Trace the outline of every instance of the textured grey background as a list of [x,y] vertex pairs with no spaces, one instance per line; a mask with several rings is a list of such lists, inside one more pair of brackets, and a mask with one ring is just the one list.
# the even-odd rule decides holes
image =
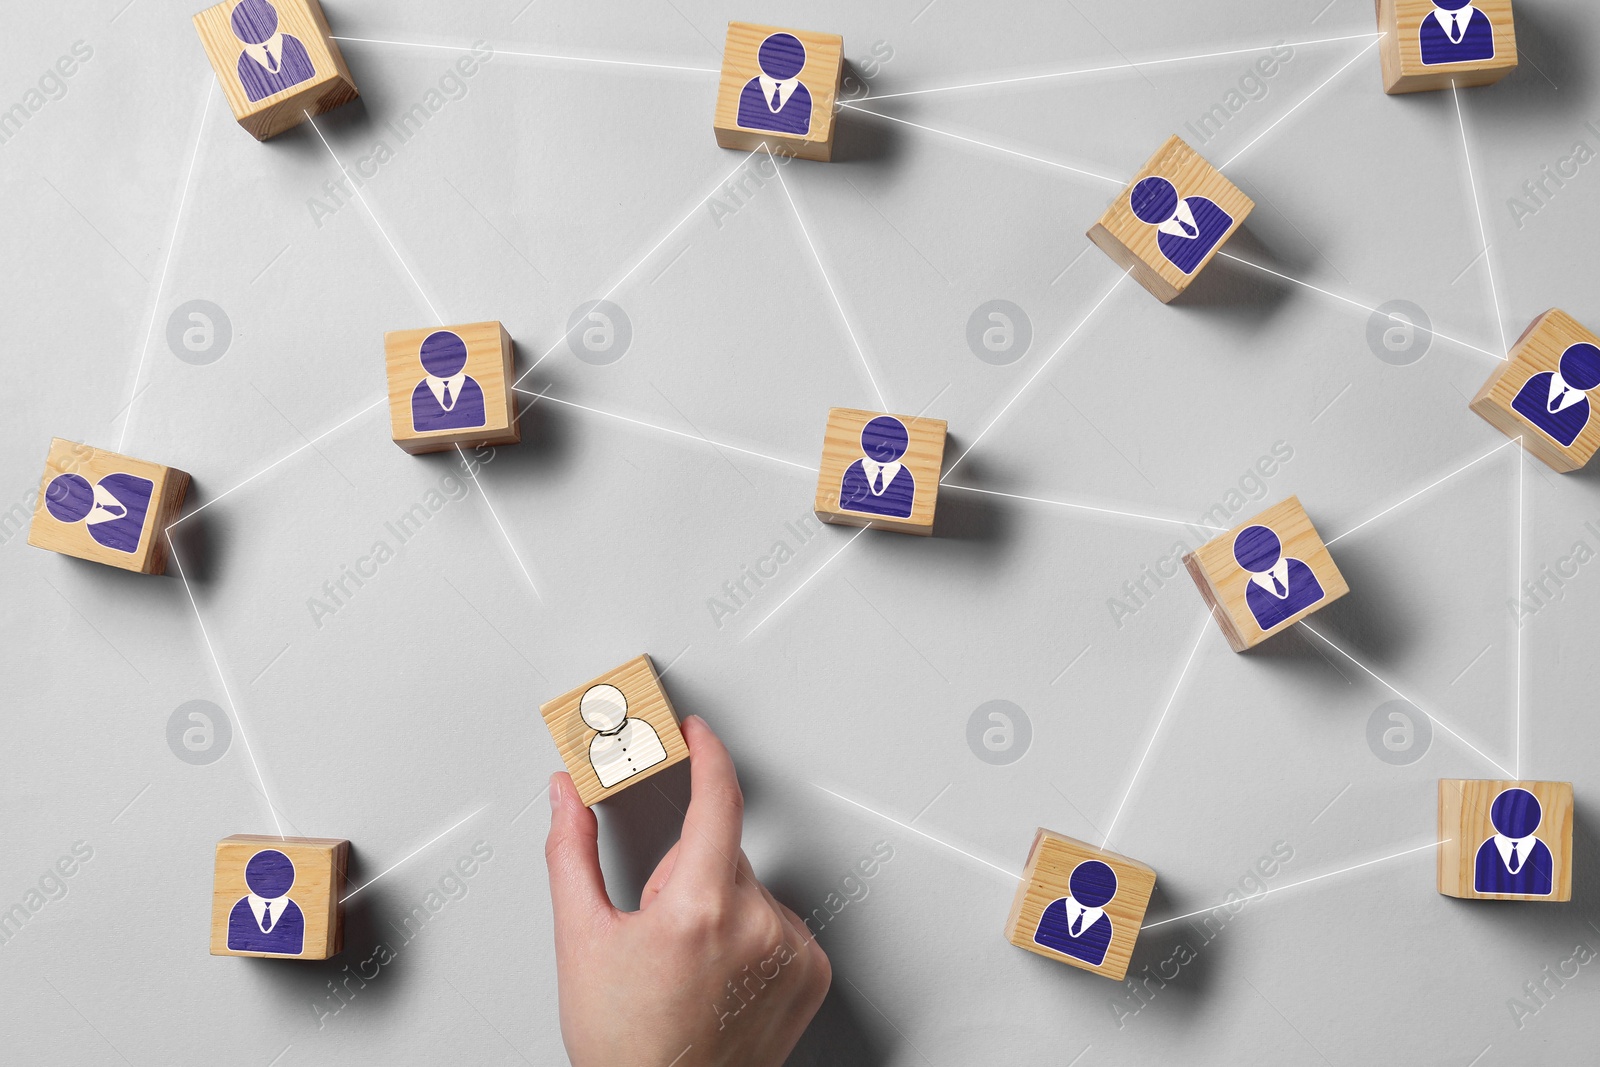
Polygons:
[[[679,711],[705,714],[732,746],[750,796],[747,846],[758,871],[798,910],[822,907],[879,840],[896,856],[822,932],[837,983],[797,1061],[855,1064],[1557,1063],[1589,1056],[1599,975],[1584,966],[1518,1027],[1506,1002],[1600,936],[1594,920],[1598,565],[1589,563],[1524,624],[1521,771],[1578,788],[1578,885],[1570,906],[1469,905],[1437,896],[1429,850],[1346,872],[1433,840],[1436,777],[1494,777],[1493,767],[1439,731],[1420,760],[1396,767],[1368,749],[1367,720],[1394,693],[1301,633],[1238,657],[1208,628],[1175,695],[1204,611],[1181,575],[1118,627],[1106,602],[1172,548],[1179,526],[948,490],[934,540],[901,537],[824,529],[720,628],[707,604],[810,511],[809,472],[691,440],[694,435],[814,465],[826,407],[877,401],[782,188],[771,184],[719,221],[702,201],[739,161],[711,137],[714,74],[508,56],[512,50],[714,69],[729,17],[837,31],[874,94],[1372,32],[1365,0],[793,3],[333,0],[336,34],[444,47],[345,44],[363,101],[320,121],[335,152],[352,167],[382,138],[395,152],[355,202],[316,222],[307,203],[338,170],[309,126],[260,146],[230,120],[188,21],[192,6],[160,0],[9,4],[0,19],[0,105],[10,106],[79,40],[94,54],[0,151],[7,416],[0,424],[0,507],[27,500],[53,434],[115,448],[193,472],[192,508],[291,457],[185,525],[181,545],[220,675],[178,577],[144,579],[30,549],[18,535],[2,545],[6,740],[0,760],[0,906],[21,902],[76,841],[94,855],[0,952],[0,1030],[10,1063],[559,1064],[543,843],[545,777],[559,765],[536,704],[644,650],[658,658]],[[1115,187],[1024,156],[1120,177],[1240,84],[1254,54],[892,100],[883,112],[1022,153],[1022,157],[847,112],[835,165],[792,164],[784,176],[891,408],[948,418],[956,452],[973,442],[1108,290],[1119,272],[1081,236]],[[1333,538],[1504,442],[1464,404],[1496,364],[1485,353],[1438,339],[1419,363],[1392,367],[1367,346],[1367,312],[1222,261],[1172,308],[1125,282],[984,437],[953,483],[1187,521],[1221,500],[1278,441],[1292,449],[1263,502],[1295,492]],[[1260,206],[1229,250],[1368,305],[1408,298],[1450,336],[1493,351],[1500,339],[1451,95],[1386,98],[1370,51],[1227,169]],[[1600,546],[1597,474],[1557,477],[1505,450],[1334,545],[1354,593],[1313,622],[1366,665],[1505,764],[1516,758],[1517,483],[1524,478],[1527,573]],[[1519,226],[1506,201],[1581,141],[1598,146],[1600,20],[1583,0],[1518,3],[1521,71],[1462,97],[1507,333],[1554,305],[1594,324],[1598,164],[1589,164]],[[538,389],[689,437],[544,403],[480,476],[540,595],[535,598],[479,493],[450,501],[381,573],[318,627],[306,603],[449,473],[449,457],[409,458],[391,443],[381,410],[381,333],[434,322],[503,319]],[[1126,797],[1112,845],[1159,870],[1152,920],[1218,905],[1279,841],[1294,852],[1271,886],[1334,875],[1251,903],[1135,1016],[1118,985],[1014,950],[1001,934],[1014,883],[1036,825],[1098,840]],[[349,837],[361,881],[406,861],[351,902],[346,954],[329,966],[207,956],[211,845],[226,834],[274,830],[244,739],[288,832]],[[674,834],[687,779],[674,773],[611,804],[602,816],[610,879],[626,902]],[[1202,152],[1228,161],[1366,46],[1360,39],[1303,47]],[[337,1015],[327,984],[373,952],[479,840],[494,856]],[[624,359],[594,367],[560,343],[572,309],[613,289],[635,332]],[[209,766],[180,761],[166,743],[174,708],[232,694],[232,747]],[[1035,340],[1018,362],[994,367],[968,351],[967,316],[995,297],[1025,308]],[[972,710],[1000,698],[1026,710],[1032,749],[1007,767],[980,761],[965,740]],[[167,317],[193,298],[224,308],[234,336],[221,360],[195,367],[167,347]],[[499,53],[405,145],[386,131],[480,38]],[[1134,963],[1155,967],[1198,935],[1176,922],[1145,934]]]

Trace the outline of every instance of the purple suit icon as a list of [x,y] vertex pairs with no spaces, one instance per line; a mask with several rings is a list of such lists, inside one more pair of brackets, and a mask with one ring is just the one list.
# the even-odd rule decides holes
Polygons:
[[412,402],[413,425],[416,432],[474,428],[486,425],[485,397],[480,383],[463,372],[469,356],[467,346],[457,334],[449,331],[436,331],[425,338],[420,347],[419,360],[429,375],[414,387]]
[[1537,798],[1526,789],[1512,788],[1499,793],[1492,805],[1490,818],[1498,834],[1483,843],[1476,854],[1474,888],[1477,893],[1550,896],[1554,888],[1554,861],[1549,847],[1534,835],[1542,821],[1542,808]]
[[315,70],[305,45],[295,36],[278,33],[279,15],[269,0],[240,0],[231,13],[231,25],[236,37],[247,46],[238,58],[237,73],[249,101],[254,103],[315,77]]
[[807,61],[805,48],[798,38],[789,33],[774,33],[764,40],[758,52],[758,62],[763,74],[748,81],[741,94],[737,122],[740,127],[805,137],[810,132],[813,100],[810,91],[798,78]]
[[1158,246],[1163,255],[1185,275],[1192,275],[1227,234],[1234,222],[1234,218],[1209,198],[1197,196],[1180,199],[1174,185],[1165,178],[1153,176],[1141,180],[1131,192],[1131,209],[1137,218],[1158,228]]
[[1418,35],[1423,65],[1439,65],[1492,59],[1495,55],[1494,28],[1490,17],[1481,10],[1471,7],[1471,0],[1433,0],[1436,10],[1424,18]]
[[841,481],[839,506],[842,510],[896,518],[910,518],[915,503],[916,485],[912,472],[899,461],[909,447],[909,433],[904,424],[894,416],[880,416],[871,420],[861,432],[861,445],[866,457],[857,460],[847,469]]
[[1252,573],[1246,591],[1246,603],[1262,632],[1269,631],[1325,598],[1325,591],[1310,566],[1301,560],[1283,557],[1281,539],[1269,527],[1256,525],[1242,530],[1234,542],[1234,556],[1240,567]]
[[287,895],[295,880],[293,862],[281,851],[267,849],[254,854],[246,865],[245,878],[250,894],[237,901],[230,914],[226,947],[234,951],[300,955],[304,949],[305,919],[299,905]]
[[1578,343],[1567,348],[1560,360],[1558,373],[1546,372],[1531,376],[1513,400],[1512,407],[1517,413],[1564,447],[1571,447],[1590,421],[1592,407],[1586,393],[1600,384],[1600,348],[1588,343]]
[[1116,874],[1109,865],[1097,860],[1089,860],[1079,864],[1073,871],[1069,881],[1070,896],[1055,900],[1045,908],[1034,935],[1035,943],[1080,960],[1094,967],[1102,966],[1114,933],[1114,925],[1103,909],[1117,894]]
[[62,474],[52,480],[45,493],[47,509],[54,518],[66,523],[86,522],[89,534],[98,543],[108,548],[130,554],[137,551],[154,486],[150,480],[123,473],[107,475],[92,485],[88,480],[77,474]]

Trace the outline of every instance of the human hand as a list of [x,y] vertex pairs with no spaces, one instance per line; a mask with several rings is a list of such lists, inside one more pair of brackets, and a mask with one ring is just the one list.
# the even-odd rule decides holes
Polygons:
[[546,850],[553,906],[562,1034],[573,1067],[780,1067],[820,1006],[832,980],[830,962],[797,915],[781,904],[758,882],[741,847],[743,798],[729,752],[702,719],[692,715],[681,724],[690,755],[692,794],[681,837],[645,883],[638,912],[622,913],[609,900],[599,862],[597,818],[581,801],[568,773],[556,773],[551,780],[552,819]]

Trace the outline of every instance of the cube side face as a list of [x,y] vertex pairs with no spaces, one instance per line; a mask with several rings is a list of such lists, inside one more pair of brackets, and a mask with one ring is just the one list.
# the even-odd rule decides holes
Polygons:
[[1189,553],[1183,557],[1182,561],[1187,572],[1195,584],[1207,606],[1233,651],[1242,652],[1249,646],[1229,615],[1222,607],[1219,594],[1209,578],[1195,553]]
[[1439,783],[1439,824],[1438,891],[1444,895],[1465,899],[1548,902],[1571,901],[1574,800],[1571,782],[1442,779]]
[[259,140],[265,140],[303,122],[307,111],[316,116],[353,99],[358,95],[341,52],[332,37],[318,0],[227,0],[192,16],[197,33],[236,120]]
[[1155,871],[1144,864],[1041,828],[1036,835],[1008,921],[1007,938],[1016,947],[1119,981],[1125,978],[1156,880]]
[[[826,162],[831,160],[834,139],[836,102],[843,71],[843,39],[836,35],[736,22],[729,22],[714,121],[719,146],[752,152],[766,142],[775,153]],[[772,107],[774,93],[778,97],[776,110]]]
[[[1125,268],[1131,260],[1117,253],[1114,246],[1122,247],[1135,265],[1134,277],[1165,303],[1183,292],[1242,224],[1254,208],[1254,202],[1176,135],[1161,147],[1111,205],[1088,236]],[[1161,285],[1152,284],[1151,274]]]
[[342,928],[340,904],[348,864],[349,842],[337,839],[285,838],[257,835],[236,835],[218,842],[215,858],[210,947],[211,955],[322,960],[336,955],[342,949]]
[[168,556],[164,530],[179,515],[190,479],[183,471],[62,439],[52,439],[29,532],[29,545],[139,573],[163,574]]
[[1199,569],[1215,594],[1207,600],[1230,619],[1239,639],[1229,638],[1236,652],[1251,648],[1347,594],[1350,590],[1297,497],[1291,497],[1201,547],[1192,554],[1191,575]]
[[470,324],[388,332],[384,339],[392,440],[407,453],[422,454],[462,447],[513,444],[521,440],[521,427],[515,411],[513,342],[498,320]]
[[927,536],[933,534],[940,477],[948,426],[943,420],[894,415],[858,409],[833,408],[828,415],[814,506],[815,514],[825,522]]
[[1378,0],[1378,29],[1387,33],[1380,43],[1385,92],[1395,94],[1494,84],[1517,68],[1518,56],[1511,0],[1474,0],[1459,12],[1461,20],[1437,7],[1432,0]]
[[1525,449],[1558,472],[1569,473],[1585,467],[1600,449],[1600,419],[1595,412],[1600,403],[1600,338],[1563,311],[1555,308],[1538,317],[1513,347],[1507,363],[1494,372],[1471,403],[1471,409],[1511,438],[1521,437]]
[[675,712],[649,656],[645,654],[541,706],[540,711],[583,802],[589,807],[689,757]]

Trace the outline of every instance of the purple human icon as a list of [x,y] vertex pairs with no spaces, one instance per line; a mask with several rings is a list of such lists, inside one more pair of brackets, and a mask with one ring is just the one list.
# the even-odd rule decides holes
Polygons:
[[468,349],[463,339],[451,331],[436,331],[427,336],[420,346],[419,359],[428,375],[414,387],[412,399],[413,428],[418,433],[479,427],[486,425],[485,395],[480,384],[464,372],[468,357]]
[[898,518],[910,518],[915,503],[916,487],[913,474],[900,460],[909,447],[909,433],[904,424],[894,416],[880,416],[870,420],[861,433],[861,446],[865,456],[851,464],[842,477],[840,491],[840,509],[848,511]]
[[1495,56],[1494,27],[1486,12],[1471,6],[1471,0],[1433,0],[1435,9],[1424,18],[1419,30],[1420,61],[1425,65],[1437,65],[1488,60]]
[[137,551],[142,537],[144,524],[154,486],[150,480],[123,473],[113,473],[93,484],[78,474],[62,474],[53,479],[45,491],[45,502],[49,513],[59,521],[72,524],[84,521],[91,538],[105,547],[130,554]]
[[1283,557],[1280,537],[1268,527],[1256,525],[1242,530],[1234,542],[1234,556],[1240,567],[1251,573],[1246,590],[1246,603],[1262,632],[1269,631],[1323,599],[1325,591],[1310,566],[1299,559]]
[[1578,343],[1567,348],[1561,358],[1558,372],[1543,372],[1530,377],[1513,401],[1512,408],[1541,431],[1564,447],[1571,447],[1590,421],[1591,405],[1586,393],[1600,385],[1600,348],[1588,343]]
[[283,852],[267,849],[255,853],[246,864],[245,881],[250,893],[237,901],[229,915],[227,946],[232,951],[300,955],[304,950],[305,918],[298,904],[287,895],[295,880],[294,864]]
[[1501,792],[1492,803],[1490,817],[1497,834],[1483,842],[1475,857],[1474,890],[1479,893],[1550,896],[1554,888],[1554,860],[1549,846],[1535,835],[1542,821],[1542,808],[1537,798],[1525,788],[1510,788]]
[[316,74],[306,46],[297,37],[279,32],[279,13],[268,0],[241,0],[231,12],[231,26],[236,36],[245,46],[237,61],[237,74],[248,100],[253,103],[309,80]]
[[1141,180],[1131,192],[1131,208],[1136,218],[1158,229],[1158,246],[1163,255],[1185,275],[1192,275],[1227,234],[1234,222],[1234,218],[1208,197],[1194,196],[1180,199],[1175,185],[1163,177],[1152,176]]
[[1094,967],[1102,966],[1114,933],[1114,925],[1103,909],[1115,897],[1118,887],[1116,875],[1110,866],[1100,860],[1088,860],[1077,865],[1069,878],[1069,896],[1055,900],[1044,909],[1034,935],[1035,943],[1080,960]]
[[808,135],[811,127],[812,99],[810,90],[798,79],[807,62],[805,47],[793,34],[776,32],[765,39],[758,52],[758,61],[762,74],[748,82],[741,93],[737,122],[740,127],[800,136]]

